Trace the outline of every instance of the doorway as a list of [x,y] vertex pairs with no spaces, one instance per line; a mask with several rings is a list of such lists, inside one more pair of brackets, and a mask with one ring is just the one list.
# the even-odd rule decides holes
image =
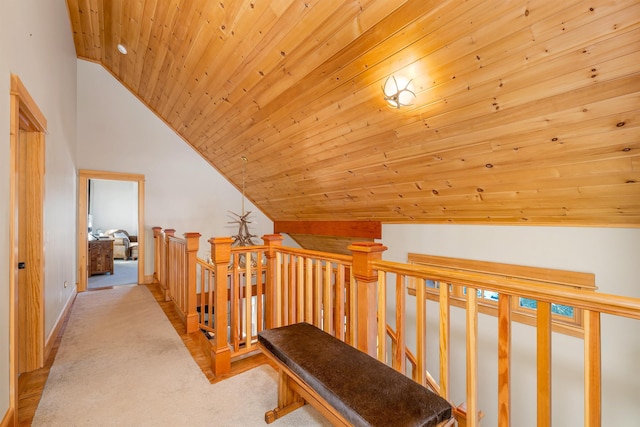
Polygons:
[[9,274],[10,314],[9,338],[10,346],[10,406],[14,419],[18,420],[18,378],[21,373],[29,372],[42,367],[44,363],[44,230],[43,220],[45,155],[45,135],[47,131],[46,119],[17,75],[11,75],[10,110],[10,152],[9,241],[11,245]]
[[[102,180],[90,179],[88,183],[88,202],[89,260],[87,290],[102,289],[122,285],[138,284],[138,260],[137,181]],[[103,263],[106,255],[109,259],[107,263]]]
[[91,180],[126,181],[137,183],[137,284],[145,283],[144,269],[145,249],[144,211],[144,175],[101,171],[83,170],[79,170],[78,195],[78,292],[86,291],[88,288],[89,266],[90,261],[89,256],[89,202],[87,197]]

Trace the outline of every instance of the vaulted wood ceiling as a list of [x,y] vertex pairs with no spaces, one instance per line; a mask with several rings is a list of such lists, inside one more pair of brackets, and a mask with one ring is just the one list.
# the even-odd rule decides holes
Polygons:
[[[67,0],[77,57],[100,63],[239,189],[242,182],[242,156],[246,157],[246,195],[272,219],[277,221],[372,220],[385,222],[542,224],[640,226],[640,3],[636,0],[605,1],[535,0],[524,2],[496,0],[301,0]],[[413,105],[398,110],[387,107],[380,86],[393,73],[412,77],[417,96]],[[128,55],[118,54],[117,43],[127,46]]]

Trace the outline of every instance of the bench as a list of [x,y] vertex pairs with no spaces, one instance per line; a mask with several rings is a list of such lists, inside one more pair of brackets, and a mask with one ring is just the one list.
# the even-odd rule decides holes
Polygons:
[[265,422],[270,423],[309,402],[335,426],[410,426],[439,427],[453,424],[452,407],[445,399],[381,362],[307,323],[298,323],[292,325],[263,331],[258,334],[258,344],[263,352],[277,365],[279,373],[278,390],[278,406],[265,414]]

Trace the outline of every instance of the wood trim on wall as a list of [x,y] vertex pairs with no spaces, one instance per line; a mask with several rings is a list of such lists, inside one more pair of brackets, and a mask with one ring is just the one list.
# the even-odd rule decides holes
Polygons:
[[381,222],[377,221],[274,221],[274,233],[301,234],[361,238],[380,239],[382,236]]
[[18,364],[19,373],[32,371],[44,366],[44,250],[44,185],[45,163],[45,142],[43,133],[35,131],[26,131],[21,128],[18,139],[18,190],[17,197],[19,217],[18,224],[18,262],[24,263],[25,267],[18,270],[18,310],[19,331],[27,331],[19,335],[18,340],[19,355]]
[[[9,214],[9,302],[9,409],[2,422],[16,424],[18,417],[18,377],[20,370],[31,370],[41,367],[44,360],[44,260],[43,238],[44,228],[43,221],[45,145],[45,135],[47,131],[47,120],[17,75],[10,76],[10,139]],[[23,295],[19,293],[18,257],[21,253],[28,255],[29,290]],[[20,164],[19,157],[21,151],[31,157]],[[19,366],[24,352],[31,353],[24,357],[28,366]],[[28,198],[27,202],[23,207],[21,199]],[[26,296],[35,300],[20,300]],[[21,343],[25,343],[29,347],[24,349]],[[24,336],[30,337],[27,341],[22,340]],[[21,212],[21,206],[28,211]]]
[[89,179],[95,179],[138,182],[138,284],[145,283],[144,269],[145,257],[145,235],[144,222],[145,176],[141,174],[114,172],[91,170],[79,170],[78,177],[78,226],[77,233],[78,279],[77,288],[79,293],[87,290],[88,241],[87,218],[88,210],[87,191]]
[[0,427],[12,427],[16,424],[14,420],[15,420],[15,413],[13,408],[9,407],[3,418],[0,422]]

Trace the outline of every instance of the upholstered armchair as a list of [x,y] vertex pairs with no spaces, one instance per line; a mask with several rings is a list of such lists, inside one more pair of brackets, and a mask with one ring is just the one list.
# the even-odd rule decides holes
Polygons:
[[[137,257],[137,236],[130,236],[126,230],[118,229],[109,230],[104,234],[112,237],[114,239],[113,254],[114,259],[128,259],[134,255],[136,259]],[[135,252],[133,248],[136,248]]]

